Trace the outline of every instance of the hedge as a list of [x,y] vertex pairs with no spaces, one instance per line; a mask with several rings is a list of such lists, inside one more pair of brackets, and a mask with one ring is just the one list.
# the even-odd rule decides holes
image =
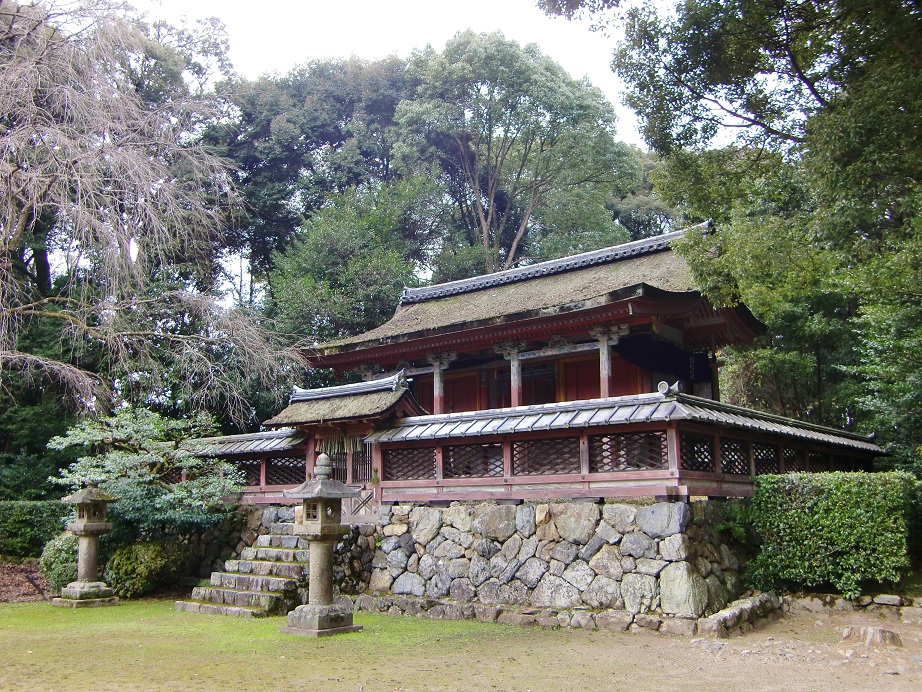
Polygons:
[[909,527],[918,508],[920,486],[912,475],[900,472],[885,473],[799,473],[758,476],[751,507],[752,524],[762,539],[761,553],[750,564],[749,578],[753,586],[763,589],[833,587],[851,599],[860,596],[863,582],[897,582],[909,567]]
[[64,520],[72,511],[72,507],[57,500],[47,501],[0,501],[0,554],[19,557],[39,557],[45,543],[61,533],[64,528]]

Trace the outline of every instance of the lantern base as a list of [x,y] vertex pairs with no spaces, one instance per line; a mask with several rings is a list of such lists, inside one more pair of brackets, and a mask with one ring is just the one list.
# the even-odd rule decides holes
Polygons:
[[80,607],[94,607],[118,605],[119,599],[114,596],[114,592],[105,582],[97,581],[92,582],[76,581],[63,588],[61,592],[61,597],[52,599],[52,605],[76,608]]
[[361,631],[363,626],[353,624],[353,603],[347,596],[341,596],[335,603],[322,605],[315,604],[301,605],[287,615],[288,626],[277,628],[282,633],[304,636],[317,637]]

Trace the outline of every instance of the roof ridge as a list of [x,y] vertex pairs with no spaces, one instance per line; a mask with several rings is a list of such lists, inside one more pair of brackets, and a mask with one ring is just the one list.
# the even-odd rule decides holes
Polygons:
[[399,388],[407,386],[403,369],[393,375],[389,377],[336,386],[312,389],[303,389],[295,386],[290,397],[290,403],[370,393],[381,391],[395,391]]
[[669,249],[671,241],[680,237],[690,230],[697,228],[707,228],[708,221],[688,228],[618,245],[568,256],[534,264],[464,279],[416,288],[405,288],[399,301],[400,305],[415,303],[517,282],[616,261],[630,257],[648,254]]

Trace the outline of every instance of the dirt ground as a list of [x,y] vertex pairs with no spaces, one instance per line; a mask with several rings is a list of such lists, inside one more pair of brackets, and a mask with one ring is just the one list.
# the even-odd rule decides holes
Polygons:
[[[414,655],[414,665],[397,669],[388,661],[375,662],[373,652],[363,653],[367,675],[356,676],[356,671],[323,670],[324,680],[331,689],[433,689],[431,675],[436,671],[455,672],[453,689],[559,689],[563,686],[584,689],[637,689],[637,685],[652,689],[679,686],[689,690],[732,689],[765,690],[922,690],[922,625],[907,625],[884,613],[846,612],[798,607],[780,621],[765,628],[725,640],[673,637],[654,633],[631,635],[606,632],[564,631],[556,632],[510,627],[489,637],[501,636],[503,644],[459,646],[446,651],[432,650],[430,656]],[[45,586],[33,565],[0,565],[0,603],[42,600]],[[899,636],[903,646],[871,646],[842,639],[843,630],[848,627],[875,626],[890,630]],[[171,689],[202,688],[201,679],[173,679]],[[477,671],[504,670],[504,684],[477,677]],[[300,681],[311,689],[310,678],[319,673],[316,658],[310,672],[302,671]],[[20,689],[14,679],[0,675],[0,689]],[[124,680],[114,683],[111,688],[134,687]],[[375,620],[370,621],[366,637],[374,636]],[[276,681],[283,686],[293,681],[283,676]],[[231,677],[217,685],[240,683]],[[431,621],[426,627],[438,628],[441,624]],[[197,617],[186,621],[190,626],[198,622]],[[352,647],[366,640],[357,638]]]
[[48,586],[38,569],[37,565],[30,563],[24,564],[0,564],[0,603],[32,602],[46,600]]

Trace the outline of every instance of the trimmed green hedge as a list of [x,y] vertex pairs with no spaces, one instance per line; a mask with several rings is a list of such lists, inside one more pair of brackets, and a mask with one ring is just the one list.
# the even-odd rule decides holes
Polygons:
[[761,552],[750,564],[749,578],[753,586],[763,589],[817,587],[832,586],[851,599],[860,595],[862,581],[897,582],[910,565],[908,549],[909,527],[919,502],[919,484],[912,475],[900,472],[886,473],[803,473],[758,476],[751,508],[751,520],[762,541]]
[[50,501],[0,501],[0,554],[21,557],[35,557],[40,556],[45,543],[64,531],[64,521],[73,508],[57,500]]
[[106,582],[122,597],[131,598],[147,594],[160,586],[175,583],[181,574],[185,561],[187,552],[184,546],[174,540],[159,540],[134,543],[118,547],[107,562],[104,575]]

